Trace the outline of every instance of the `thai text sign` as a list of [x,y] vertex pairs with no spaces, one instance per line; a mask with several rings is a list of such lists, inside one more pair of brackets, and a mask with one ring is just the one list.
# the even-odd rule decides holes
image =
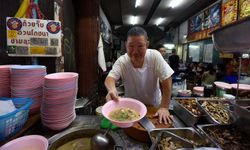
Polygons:
[[61,23],[60,21],[48,20],[32,19],[7,17],[6,19],[7,37],[7,42],[8,52],[9,56],[52,56],[57,57],[61,55]]

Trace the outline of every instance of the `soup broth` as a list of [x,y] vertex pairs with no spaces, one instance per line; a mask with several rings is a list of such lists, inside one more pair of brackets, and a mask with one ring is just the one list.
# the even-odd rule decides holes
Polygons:
[[89,138],[80,138],[73,140],[59,147],[57,150],[91,150],[90,140],[92,139]]
[[119,121],[130,121],[138,119],[140,116],[140,114],[134,110],[130,108],[126,108],[122,107],[123,108],[119,108],[114,110],[110,112],[109,117],[114,120]]

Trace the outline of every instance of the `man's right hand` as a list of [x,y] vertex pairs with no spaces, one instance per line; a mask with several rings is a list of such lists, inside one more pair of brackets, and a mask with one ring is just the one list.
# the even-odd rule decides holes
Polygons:
[[116,89],[112,90],[109,90],[108,94],[106,96],[106,101],[113,100],[118,101],[119,98],[118,93]]

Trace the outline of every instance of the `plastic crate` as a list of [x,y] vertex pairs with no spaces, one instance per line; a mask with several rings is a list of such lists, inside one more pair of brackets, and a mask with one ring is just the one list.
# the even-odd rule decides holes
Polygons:
[[32,100],[28,98],[0,98],[1,101],[12,100],[14,104],[17,109],[14,111],[10,113],[0,116],[0,141],[4,140],[12,136],[22,129],[23,126],[27,120],[29,114],[29,110],[32,103]]

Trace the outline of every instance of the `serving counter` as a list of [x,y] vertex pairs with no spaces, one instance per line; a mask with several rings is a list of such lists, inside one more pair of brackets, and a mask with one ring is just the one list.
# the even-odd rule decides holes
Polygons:
[[[103,118],[102,116],[90,115],[77,115],[76,119],[73,122],[67,129],[60,131],[54,131],[50,130],[42,125],[39,121],[35,126],[25,133],[25,135],[30,135],[34,134],[41,135],[49,139],[51,145],[52,140],[56,140],[55,135],[59,136],[64,134],[70,131],[70,130],[79,128],[93,130],[91,129],[99,130],[104,133],[105,129],[100,129],[100,125]],[[118,129],[110,132],[110,135],[116,140],[116,144],[120,145],[121,146],[125,149],[132,150],[134,149],[139,150],[144,150],[148,149],[151,145],[151,143],[147,143],[138,141],[130,137],[125,133],[123,129]],[[174,126],[177,128],[184,127],[184,125],[174,114]],[[54,139],[50,138],[53,137]]]

